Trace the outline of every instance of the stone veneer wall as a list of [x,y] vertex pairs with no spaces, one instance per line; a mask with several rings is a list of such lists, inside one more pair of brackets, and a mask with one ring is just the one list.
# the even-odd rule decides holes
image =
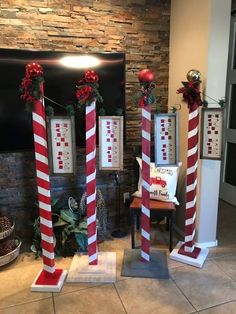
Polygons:
[[[118,51],[126,53],[126,144],[124,156],[124,170],[120,176],[120,183],[121,211],[128,217],[127,209],[122,204],[122,196],[124,191],[134,192],[136,183],[137,171],[135,164],[135,155],[136,147],[140,145],[140,110],[132,103],[132,97],[139,87],[137,76],[139,70],[148,67],[154,71],[157,84],[155,92],[163,109],[167,106],[168,82],[169,38],[170,0],[103,0],[99,1],[85,0],[43,0],[39,1],[21,0],[9,1],[1,0],[0,7],[0,24],[1,28],[0,43],[0,48],[10,48],[86,52],[114,52]],[[28,244],[32,234],[32,229],[29,225],[37,214],[36,200],[37,201],[35,173],[33,152],[0,153],[0,215],[9,214],[16,219],[17,232]],[[79,200],[85,186],[84,165],[84,149],[77,149],[78,177],[51,177],[52,196],[64,193],[75,196]],[[102,191],[111,217],[117,216],[117,200],[115,187],[111,173],[98,171],[98,186]]]

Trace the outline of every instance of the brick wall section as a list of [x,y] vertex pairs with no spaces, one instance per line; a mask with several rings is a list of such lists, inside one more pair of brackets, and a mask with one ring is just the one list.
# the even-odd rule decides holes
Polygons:
[[[0,7],[0,25],[1,29],[0,42],[0,48],[10,48],[65,51],[90,52],[118,51],[126,53],[126,128],[125,169],[121,177],[121,198],[123,191],[134,191],[134,147],[140,144],[140,110],[132,103],[132,97],[138,89],[138,83],[137,74],[139,70],[148,67],[154,71],[157,84],[155,91],[159,98],[159,103],[165,108],[167,104],[168,82],[169,30],[170,0],[103,0],[99,1],[85,0],[81,1],[75,0],[44,0],[40,1],[20,0],[11,1],[1,0]],[[20,223],[20,234],[27,238],[27,228],[22,231],[22,225],[27,223],[36,215],[33,203],[35,195],[35,182],[33,152],[23,153],[1,154],[0,159],[1,168],[0,173],[0,214],[7,212],[11,209],[11,213]],[[84,188],[84,175],[77,178],[52,178],[52,190],[53,194],[66,191],[71,195],[74,191],[76,197]],[[111,205],[114,204],[115,192],[111,193],[110,189],[114,190],[114,186],[110,185],[112,181],[110,174],[104,173],[98,175],[98,184],[103,191],[108,207],[111,206],[111,212],[115,215],[116,210]],[[84,165],[77,164],[80,171],[84,172]],[[78,149],[77,157],[82,154],[84,150]]]

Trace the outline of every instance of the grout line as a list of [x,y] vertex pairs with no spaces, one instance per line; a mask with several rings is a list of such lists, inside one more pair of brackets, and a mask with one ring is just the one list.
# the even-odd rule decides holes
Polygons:
[[54,298],[54,294],[52,292],[52,296],[53,308],[54,314],[56,314],[55,302]]
[[213,309],[223,305],[225,305],[229,303],[232,303],[236,301],[236,299],[233,299],[233,300],[221,303],[210,307],[199,310],[199,314],[200,313],[204,311],[209,309]]
[[230,275],[225,272],[223,268],[222,268],[215,262],[213,261],[215,260],[211,260],[211,261],[215,266],[219,268],[219,270],[223,272],[228,278],[230,280],[234,282],[236,281],[230,276]]
[[235,256],[235,252],[230,252],[232,253],[228,252],[230,253],[223,253],[225,254],[221,253],[223,254],[219,256],[213,256],[207,257],[208,260],[217,259],[215,260],[222,258],[233,256]]
[[170,278],[176,286],[177,288],[186,299],[188,301],[195,311],[196,312],[191,312],[193,313],[197,312],[198,314],[198,311],[192,303],[185,294],[182,290],[177,284],[176,282],[172,277],[171,275]]
[[115,282],[113,285],[115,289],[119,299],[121,303],[126,314],[128,313],[126,310],[125,306],[118,291]]
[[42,298],[33,300],[20,303],[13,304],[2,307],[0,307],[0,310],[2,310],[14,307],[28,304],[41,301],[52,298],[50,297],[46,297]]
[[[94,288],[104,286],[102,285],[110,284],[108,283],[102,283],[104,284],[100,284],[87,287],[77,290],[75,290],[63,293],[54,292],[53,295],[54,293],[54,297],[58,297],[64,295],[70,294],[73,293],[77,293],[81,291],[81,292],[86,290]],[[55,295],[56,294],[58,295]]]
[[[71,293],[75,293],[75,292],[77,293],[81,291],[83,291],[94,288],[104,286],[110,284],[115,284],[113,283],[100,283],[102,284],[97,284],[87,287],[81,288],[83,289],[75,290],[71,291],[63,293],[64,292],[60,293],[56,292],[54,293],[53,291],[53,296],[56,297],[63,295],[66,295]],[[116,284],[117,283],[131,279],[135,279],[132,277],[127,277],[127,278],[119,280],[116,280]],[[70,285],[71,286],[74,284]],[[68,284],[67,286],[69,286]],[[56,294],[58,295],[55,295]]]

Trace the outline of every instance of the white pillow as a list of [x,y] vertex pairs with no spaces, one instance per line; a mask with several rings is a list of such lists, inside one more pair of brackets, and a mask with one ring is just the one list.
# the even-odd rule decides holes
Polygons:
[[[155,163],[150,163],[150,177],[151,181],[150,192],[150,199],[154,199],[162,201],[171,202],[175,203],[175,204],[179,205],[178,201],[175,196],[176,192],[177,183],[178,179],[179,167],[175,166],[167,167],[155,167]],[[140,172],[138,186],[138,190],[132,196],[141,197],[142,195],[142,180],[141,175],[142,163],[142,159],[138,157],[135,158],[139,164],[140,168]],[[179,166],[183,165],[179,162]]]

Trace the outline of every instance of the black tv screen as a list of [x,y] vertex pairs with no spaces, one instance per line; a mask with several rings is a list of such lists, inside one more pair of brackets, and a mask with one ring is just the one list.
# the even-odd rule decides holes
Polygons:
[[[82,56],[82,54],[77,53],[42,51],[14,50],[13,49],[0,49],[0,69],[1,73],[0,94],[0,151],[5,152],[21,151],[33,148],[32,120],[31,113],[24,111],[25,105],[20,99],[19,87],[22,79],[25,75],[25,67],[28,63],[37,62],[43,67],[44,73],[44,92],[46,97],[45,102],[46,107],[49,105],[53,107],[55,115],[66,115],[66,111],[58,105],[46,99],[47,98],[63,106],[72,105],[77,108],[75,95],[76,91],[76,83],[82,78],[83,74],[86,69],[78,67],[74,68],[70,68],[63,65],[59,62],[63,57],[74,56]],[[95,57],[99,62],[98,66],[90,67],[98,73],[99,77],[99,91],[103,98],[103,103],[97,105],[97,113],[103,108],[106,115],[125,114],[125,53],[94,53],[92,54],[83,54],[83,55]],[[75,116],[76,136],[76,142],[77,146],[85,146],[85,118],[84,113],[80,110],[76,110]]]

